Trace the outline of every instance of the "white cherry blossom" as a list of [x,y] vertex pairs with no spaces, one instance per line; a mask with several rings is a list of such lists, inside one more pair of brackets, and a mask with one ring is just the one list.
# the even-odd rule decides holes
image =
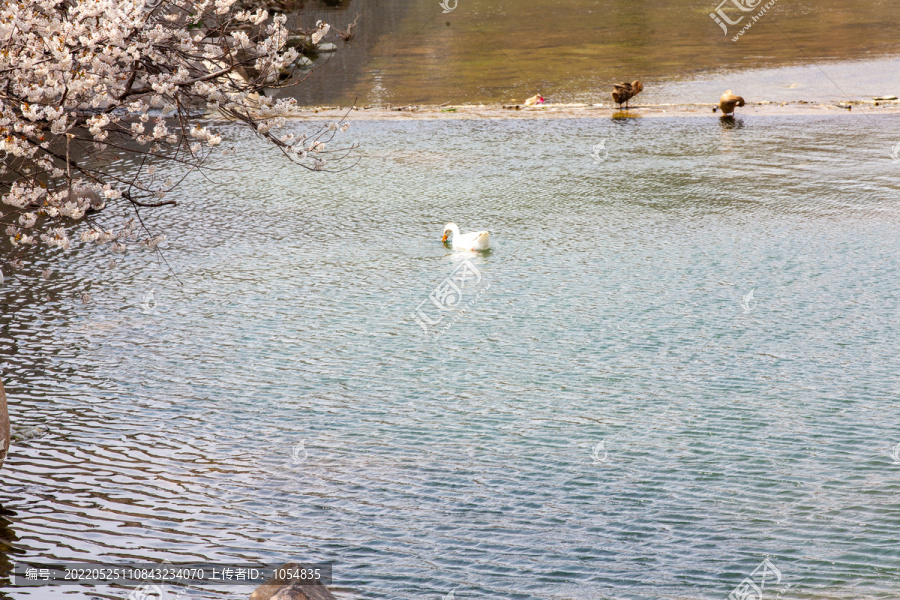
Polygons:
[[[124,252],[128,241],[135,241],[140,220],[130,222],[117,230],[101,229],[92,216],[109,202],[126,202],[134,211],[176,203],[165,197],[177,183],[162,183],[154,172],[166,164],[188,171],[200,168],[223,139],[216,122],[226,119],[245,124],[282,151],[286,159],[314,171],[325,168],[324,157],[308,157],[305,149],[325,155],[325,145],[347,126],[323,126],[311,135],[282,131],[288,124],[284,117],[297,108],[294,99],[272,99],[262,88],[293,86],[301,81],[297,49],[287,47],[286,16],[261,10],[235,12],[233,0],[6,0],[0,4],[0,171],[0,223],[17,251],[38,241],[64,250],[70,248],[71,220],[88,220],[88,228],[74,237],[84,242],[109,243],[114,252]],[[329,33],[329,25],[319,21],[309,38],[317,44]],[[109,169],[110,157],[129,159],[116,162],[134,170],[130,173]],[[146,232],[144,247],[155,248],[163,238]],[[8,264],[18,259],[16,255],[0,259]],[[346,148],[335,151],[346,157]]]

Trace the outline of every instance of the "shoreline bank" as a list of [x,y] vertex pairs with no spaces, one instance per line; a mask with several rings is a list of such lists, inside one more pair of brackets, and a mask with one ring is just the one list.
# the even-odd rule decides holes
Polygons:
[[[550,104],[528,107],[518,104],[468,104],[340,107],[334,106],[314,106],[299,108],[284,116],[289,118],[306,119],[333,119],[345,116],[350,120],[368,120],[503,119],[592,118],[701,117],[722,119],[722,113],[711,110],[718,104],[705,103],[701,104],[643,104],[620,110],[613,104]],[[797,116],[820,115],[881,115],[900,114],[900,100],[870,101],[850,101],[839,104],[824,102],[801,101],[786,102],[749,102],[737,112],[734,118],[739,119],[746,116]]]

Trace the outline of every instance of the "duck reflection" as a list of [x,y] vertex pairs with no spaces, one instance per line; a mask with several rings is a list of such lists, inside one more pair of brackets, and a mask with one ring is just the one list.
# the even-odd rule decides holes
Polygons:
[[722,116],[719,120],[720,127],[727,130],[740,129],[744,127],[744,122],[742,119],[731,116]]

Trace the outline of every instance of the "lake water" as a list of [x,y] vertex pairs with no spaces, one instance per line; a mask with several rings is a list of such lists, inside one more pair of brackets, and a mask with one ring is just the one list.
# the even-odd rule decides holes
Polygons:
[[[900,138],[900,116],[746,117],[730,124],[714,118],[354,121],[344,140],[360,142],[359,164],[343,173],[311,173],[292,168],[254,137],[233,126],[219,126],[235,153],[179,188],[179,206],[145,213],[148,226],[169,236],[164,253],[171,270],[148,250],[113,256],[107,246],[43,251],[0,287],[0,355],[15,426],[38,432],[14,446],[0,476],[0,560],[205,561],[334,561],[335,588],[354,598],[454,598],[635,599],[724,599],[768,556],[783,578],[765,589],[767,598],[824,599],[896,598],[900,590],[900,459],[900,358],[900,203],[900,163],[889,154]],[[412,313],[438,318],[429,294],[464,267],[470,275],[459,305],[426,335]],[[438,241],[445,221],[465,229],[490,228],[494,250],[479,256],[450,251]],[[34,591],[5,587],[2,598],[122,598],[123,591],[70,586]],[[250,588],[201,588],[186,598],[247,598]],[[101,220],[117,224],[122,217],[108,210]]]
[[[305,104],[426,104],[521,101],[540,91],[551,102],[611,102],[612,82],[639,79],[646,84],[640,102],[714,102],[729,87],[752,102],[761,99],[846,100],[891,94],[900,96],[896,36],[900,23],[900,12],[890,0],[778,0],[760,16],[764,0],[689,2],[678,0],[607,1],[571,0],[351,0],[320,2],[309,0],[299,3],[290,23],[310,29],[319,18],[341,29],[356,20],[356,37],[348,44],[336,39],[338,48],[302,86],[289,92]],[[732,22],[727,36],[710,15],[719,7]],[[740,74],[747,69],[764,71],[750,82]],[[754,17],[760,17],[735,43],[734,36]],[[809,73],[782,72],[780,68],[809,66]],[[677,86],[700,79],[700,88],[684,90]],[[858,64],[854,61],[884,59],[885,62]],[[711,77],[715,84],[708,89],[701,83]]]

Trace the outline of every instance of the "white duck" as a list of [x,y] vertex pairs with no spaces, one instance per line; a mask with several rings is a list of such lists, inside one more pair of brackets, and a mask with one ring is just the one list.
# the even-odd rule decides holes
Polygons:
[[455,223],[448,223],[445,227],[443,233],[442,242],[446,243],[452,233],[452,248],[455,250],[471,250],[476,251],[487,250],[490,248],[489,235],[488,231],[473,232],[461,234],[458,227]]

